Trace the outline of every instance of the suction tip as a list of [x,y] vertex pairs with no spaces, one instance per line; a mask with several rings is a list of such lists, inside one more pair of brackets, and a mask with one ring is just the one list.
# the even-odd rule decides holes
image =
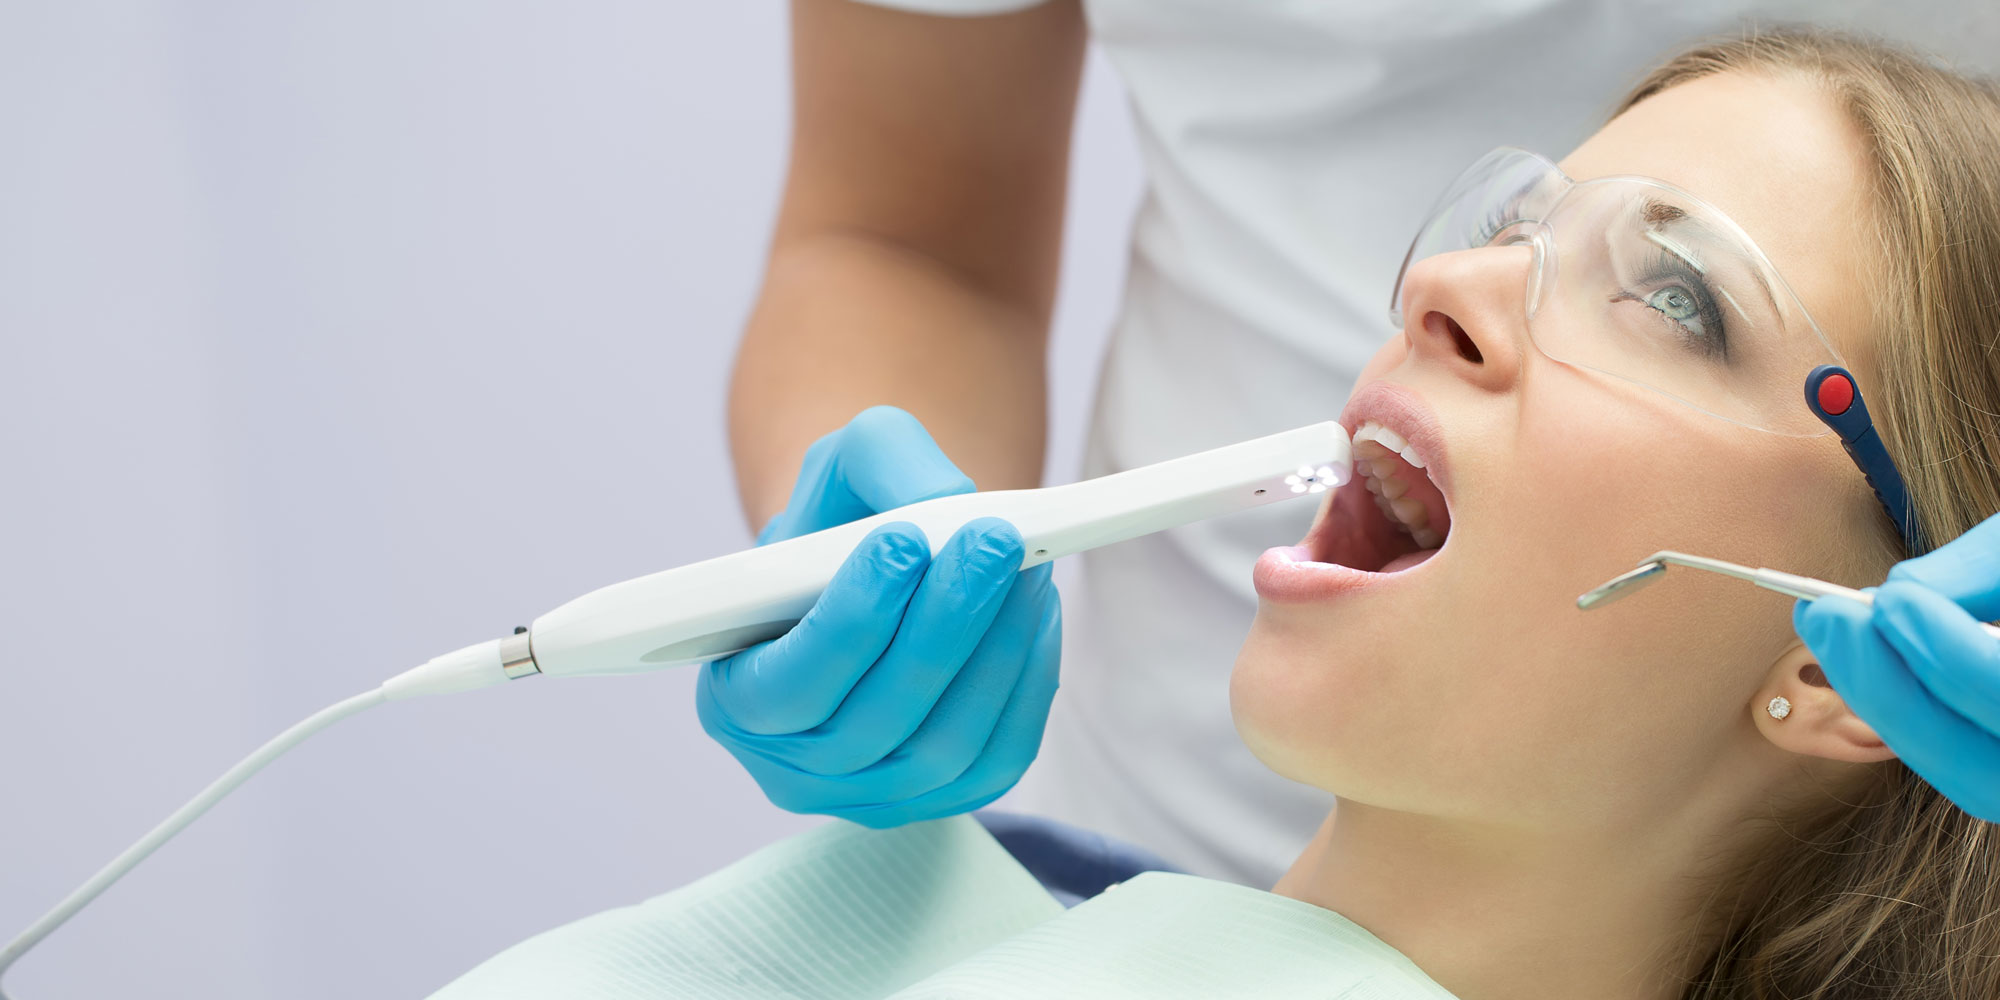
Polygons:
[[1664,573],[1666,568],[1663,562],[1649,561],[1608,581],[1580,596],[1576,602],[1579,609],[1588,610],[1610,603],[1639,589]]

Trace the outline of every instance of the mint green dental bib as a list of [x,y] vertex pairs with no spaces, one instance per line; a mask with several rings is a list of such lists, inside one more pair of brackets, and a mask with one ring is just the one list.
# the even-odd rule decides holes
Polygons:
[[884,1000],[1089,997],[1122,998],[1304,997],[1346,1000],[1453,1000],[1410,961],[1359,926],[1321,907],[1233,884],[1179,874],[1144,873],[1066,912],[975,820],[962,816],[882,832],[836,821],[765,848],[713,875],[645,902],[595,915],[538,935],[495,956],[436,993],[432,1000]]

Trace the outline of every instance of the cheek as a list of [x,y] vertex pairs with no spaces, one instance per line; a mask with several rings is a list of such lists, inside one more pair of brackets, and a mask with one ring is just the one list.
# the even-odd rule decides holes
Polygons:
[[1792,641],[1789,599],[1711,574],[1680,568],[1622,601],[1586,613],[1574,607],[1573,598],[1664,548],[1754,565],[1795,567],[1835,505],[1825,495],[1830,472],[1813,442],[1743,429],[1650,393],[1615,395],[1579,390],[1538,393],[1522,415],[1515,461],[1535,474],[1497,477],[1491,500],[1496,517],[1508,527],[1479,535],[1478,568],[1468,576],[1468,599],[1482,603],[1481,616],[1540,623],[1535,629],[1501,629],[1542,649],[1542,659],[1508,664],[1516,681],[1550,685],[1547,691],[1516,701],[1522,750],[1571,776],[1592,801],[1617,801],[1619,785],[1667,782],[1676,767],[1687,773],[1747,724],[1745,710],[1775,660]]
[[[1522,530],[1497,533],[1505,559],[1528,560],[1539,552],[1542,564],[1565,570],[1539,577],[1569,598],[1631,568],[1652,552],[1668,549],[1755,565],[1797,567],[1842,505],[1819,440],[1781,437],[1740,427],[1651,394],[1610,407],[1581,392],[1562,396],[1569,405],[1546,406],[1524,414],[1519,451],[1521,465],[1538,470],[1534,476],[1505,479],[1503,501]],[[1790,608],[1788,599],[1713,575],[1681,567],[1635,595],[1599,611],[1566,616],[1578,622],[1629,618],[1653,631],[1690,626],[1688,614],[1674,609],[1692,603],[1707,621],[1759,618],[1772,607]],[[1673,644],[1677,649],[1699,640],[1690,634]]]
[[1797,441],[1740,428],[1648,392],[1607,407],[1606,392],[1541,393],[1544,403],[1523,413],[1518,461],[1536,474],[1503,479],[1501,505],[1516,528],[1493,534],[1492,563],[1528,567],[1519,583],[1542,604],[1566,606],[1548,616],[1551,640],[1584,662],[1648,665],[1761,657],[1751,640],[1785,621],[1786,599],[1696,571],[1679,569],[1620,602],[1587,613],[1573,607],[1574,597],[1638,563],[1656,550],[1671,549],[1744,563],[1774,557],[1816,505],[1808,492],[1787,487],[1801,472],[1778,448]]

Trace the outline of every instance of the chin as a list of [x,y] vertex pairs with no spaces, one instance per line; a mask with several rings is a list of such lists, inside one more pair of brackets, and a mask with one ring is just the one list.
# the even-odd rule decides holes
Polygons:
[[1358,764],[1367,746],[1355,736],[1378,729],[1382,711],[1396,704],[1378,677],[1369,677],[1370,663],[1384,662],[1361,645],[1329,648],[1323,640],[1326,630],[1293,614],[1275,614],[1261,608],[1235,660],[1230,679],[1230,707],[1236,730],[1247,747],[1269,768],[1284,777],[1334,791],[1328,766]]

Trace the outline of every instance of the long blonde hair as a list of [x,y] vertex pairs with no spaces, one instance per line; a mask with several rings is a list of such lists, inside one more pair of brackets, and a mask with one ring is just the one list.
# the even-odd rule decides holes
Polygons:
[[[2000,85],[1950,72],[1919,56],[1875,41],[1808,29],[1766,31],[1698,46],[1660,66],[1618,105],[1618,112],[1683,81],[1723,72],[1805,77],[1838,101],[1864,137],[1870,162],[1883,284],[1873,322],[1877,371],[1864,389],[1884,443],[1906,478],[1919,523],[1933,546],[1952,539],[2000,509]],[[1873,766],[1869,787],[1808,817],[1791,817],[1769,848],[1728,874],[1737,888],[1722,937],[1684,992],[1686,1000],[1829,1000],[1837,998],[1997,1000],[2000,986],[2000,828],[1966,815],[1897,760]],[[1902,556],[1885,515],[1874,528],[1886,551]]]

